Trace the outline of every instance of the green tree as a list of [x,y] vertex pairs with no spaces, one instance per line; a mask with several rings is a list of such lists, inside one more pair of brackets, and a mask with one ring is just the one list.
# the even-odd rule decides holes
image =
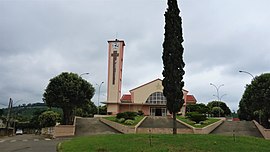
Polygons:
[[183,58],[183,53],[184,49],[182,45],[183,40],[182,31],[182,20],[179,15],[180,11],[178,7],[177,0],[167,0],[168,7],[165,13],[165,34],[163,45],[163,56],[162,56],[164,68],[163,73],[164,78],[162,83],[164,87],[163,93],[167,100],[167,108],[169,112],[173,115],[173,134],[177,134],[176,117],[177,112],[179,112],[184,102],[183,98],[183,94],[182,90],[184,85],[183,78],[184,73],[185,73],[183,69],[185,65]]
[[59,75],[51,79],[43,95],[43,101],[50,107],[57,107],[62,108],[63,112],[63,115],[62,124],[72,124],[73,122],[74,116],[74,112],[76,108],[80,108],[86,106],[90,103],[95,91],[94,87],[89,83],[76,74],[74,73],[73,73],[64,72]]
[[[212,112],[213,107],[220,107],[223,111],[223,113],[220,113],[220,116],[227,116],[231,114],[231,110],[229,108],[226,104],[225,102],[219,101],[211,101],[213,102],[209,102],[207,105],[211,110]],[[219,116],[218,114],[217,116]]]
[[106,115],[107,113],[107,106],[105,105],[101,106],[99,106],[99,113],[102,115]]
[[2,109],[0,109],[0,117],[4,114],[4,110]]
[[60,114],[57,113],[53,111],[46,111],[44,112],[40,115],[38,119],[40,123],[40,126],[43,127],[51,127],[56,125],[56,123],[60,121]]
[[270,126],[268,120],[270,117],[270,110],[269,112],[270,106],[270,73],[266,73],[265,74],[261,74],[261,75],[256,77],[252,80],[251,84],[247,85],[245,91],[239,104],[239,108],[238,113],[240,119],[245,120],[252,120],[254,119],[261,123],[265,128],[269,128]]
[[187,105],[186,110],[188,112],[197,112],[201,114],[205,114],[209,113],[210,110],[209,107],[208,108],[205,104],[201,103],[199,104],[191,104]]
[[35,129],[41,129],[42,126],[41,125],[39,120],[39,116],[44,112],[47,110],[43,109],[41,110],[37,110],[33,112],[33,116],[30,121],[30,125],[31,123],[33,127],[34,126]]
[[211,112],[211,114],[215,117],[224,116],[224,110],[222,108],[218,107],[212,107]]
[[83,107],[77,108],[76,109],[76,116],[85,117],[93,117],[95,113],[96,115],[97,111],[97,108],[93,102],[89,102],[88,104]]

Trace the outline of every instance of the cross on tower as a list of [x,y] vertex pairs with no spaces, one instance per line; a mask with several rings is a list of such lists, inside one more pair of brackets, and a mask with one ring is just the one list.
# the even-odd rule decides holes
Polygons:
[[112,51],[114,52],[110,55],[113,57],[113,86],[115,84],[115,80],[116,68],[116,62],[117,58],[119,55],[120,54],[116,52],[118,51]]

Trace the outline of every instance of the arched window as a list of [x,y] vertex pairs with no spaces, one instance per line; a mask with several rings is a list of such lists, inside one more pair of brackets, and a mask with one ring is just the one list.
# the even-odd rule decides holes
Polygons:
[[166,105],[166,98],[163,94],[162,92],[157,92],[153,93],[150,95],[146,101],[146,103],[151,104]]

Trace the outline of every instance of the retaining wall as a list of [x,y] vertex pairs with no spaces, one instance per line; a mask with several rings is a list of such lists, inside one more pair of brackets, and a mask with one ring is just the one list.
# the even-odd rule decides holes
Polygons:
[[112,121],[102,118],[100,118],[100,121],[117,130],[122,133],[127,134],[137,133],[136,132],[136,127],[134,126],[126,126]]
[[41,134],[47,137],[52,138],[60,137],[73,136],[75,135],[75,127],[77,116],[76,118],[75,116],[73,125],[58,125],[54,127],[50,127],[42,128]]
[[225,122],[225,118],[223,118],[218,121],[214,123],[203,128],[196,128],[184,122],[177,119],[177,121],[178,121],[183,124],[189,127],[190,128],[192,128],[194,134],[208,134],[210,133],[216,128],[223,123],[224,120]]
[[[173,129],[171,128],[137,128],[137,133],[146,133],[161,134],[171,134],[173,133]],[[177,129],[177,133],[182,134],[189,134],[193,133],[192,129]]]
[[270,129],[266,129],[256,121],[254,119],[253,121],[254,123],[258,129],[265,139],[270,140]]

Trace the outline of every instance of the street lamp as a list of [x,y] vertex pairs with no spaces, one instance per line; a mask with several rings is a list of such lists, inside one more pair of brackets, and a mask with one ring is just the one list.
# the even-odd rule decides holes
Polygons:
[[240,70],[239,72],[241,73],[245,73],[250,75],[254,80],[255,77],[249,72]]
[[91,73],[85,72],[87,73],[83,73],[79,75],[81,77],[83,75],[87,75]]
[[97,113],[99,116],[99,104],[100,94],[100,90],[101,86],[104,82],[101,82],[100,85],[96,84],[97,85],[99,86],[98,99],[98,104]]
[[223,99],[221,98],[227,95],[228,94],[224,94],[221,96],[220,97],[220,101],[223,101],[221,99]]
[[[228,94],[222,94],[224,95],[220,96],[219,100],[220,98],[220,101],[222,101],[222,97],[226,96]],[[218,96],[214,94],[213,96],[217,97]]]
[[211,83],[209,84],[215,87],[217,92],[217,96],[216,97],[218,98],[218,102],[220,100],[219,93],[220,86],[221,87],[225,85],[223,84],[222,84],[217,87],[215,84]]
[[[219,102],[224,95],[220,96],[222,97],[220,99],[219,92],[220,87],[224,86],[224,84],[222,84],[217,87],[215,84],[211,83],[210,84],[211,86],[212,84],[213,88],[214,86],[217,92],[217,95],[216,96],[218,100],[218,108],[219,106]],[[220,108],[219,110],[219,118],[220,116]]]

